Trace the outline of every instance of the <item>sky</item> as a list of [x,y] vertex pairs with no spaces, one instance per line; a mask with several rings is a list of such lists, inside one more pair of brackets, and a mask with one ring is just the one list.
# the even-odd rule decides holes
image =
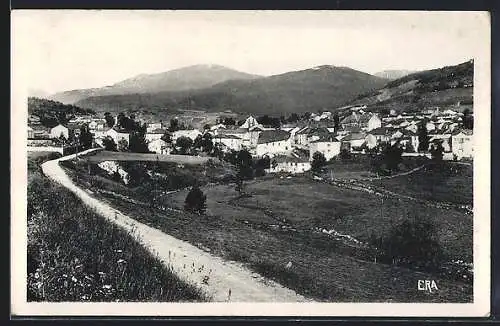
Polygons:
[[180,11],[18,10],[12,12],[12,47],[13,71],[30,88],[52,93],[66,90],[106,86],[143,73],[157,73],[197,64],[217,64],[245,72],[265,76],[324,65],[346,66],[369,73],[390,69],[424,70],[461,63],[476,57],[478,51],[489,38],[489,16],[484,12],[406,12],[352,11]]

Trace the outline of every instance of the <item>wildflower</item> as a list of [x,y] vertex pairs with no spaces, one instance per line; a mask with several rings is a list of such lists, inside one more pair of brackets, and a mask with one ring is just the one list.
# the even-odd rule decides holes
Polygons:
[[111,285],[103,285],[103,288],[106,289],[111,289]]
[[77,279],[73,276],[72,275],[72,280],[73,282],[77,282]]
[[118,264],[122,263],[126,263],[127,262],[123,259],[119,259],[117,262]]
[[34,277],[37,279],[39,277],[39,273],[37,272],[35,272]]
[[105,275],[105,273],[100,271],[97,273],[100,275]]

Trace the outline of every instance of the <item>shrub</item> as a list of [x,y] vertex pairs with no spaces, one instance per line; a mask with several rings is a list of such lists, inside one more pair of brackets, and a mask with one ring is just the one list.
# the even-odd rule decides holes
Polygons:
[[186,197],[185,202],[184,209],[192,213],[200,214],[205,214],[206,210],[206,195],[202,192],[200,188],[194,185]]
[[342,160],[347,160],[351,159],[351,154],[349,150],[345,148],[344,148],[340,151],[339,156],[339,158]]
[[386,237],[372,237],[371,242],[379,251],[380,259],[386,262],[391,262],[396,264],[405,265],[416,267],[423,267],[431,270],[437,268],[443,260],[444,256],[442,249],[437,239],[437,231],[435,226],[429,218],[413,216],[391,227]]
[[105,150],[110,151],[117,151],[117,145],[113,139],[109,136],[108,136],[104,138],[102,142],[105,149]]
[[313,155],[313,160],[311,164],[311,169],[316,172],[320,171],[322,167],[326,165],[327,162],[325,157],[322,153],[318,152],[315,152]]

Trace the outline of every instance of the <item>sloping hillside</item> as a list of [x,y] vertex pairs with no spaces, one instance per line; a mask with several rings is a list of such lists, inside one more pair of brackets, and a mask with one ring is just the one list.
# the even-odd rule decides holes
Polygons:
[[86,107],[101,111],[106,110],[112,111],[143,108],[156,109],[197,109],[212,112],[228,110],[235,112],[261,114],[281,114],[331,109],[361,94],[381,87],[386,84],[387,80],[345,67],[325,66],[320,66],[314,68],[261,78],[249,80],[231,80],[203,89],[180,92],[161,92],[155,93],[92,97],[77,102],[78,106]]
[[52,127],[56,125],[60,122],[68,120],[73,116],[77,114],[91,114],[96,113],[92,110],[88,109],[84,109],[80,107],[73,105],[66,105],[62,103],[55,101],[33,97],[28,97],[28,114],[32,114],[37,116],[40,118],[41,124],[48,127]]
[[94,113],[92,110],[86,109],[73,105],[66,105],[60,102],[34,97],[28,97],[28,113],[40,116],[40,115],[45,114],[50,114],[54,115],[58,113],[71,114],[85,114]]
[[96,96],[117,95],[143,93],[152,93],[170,91],[179,91],[205,88],[228,80],[249,79],[259,78],[262,76],[253,75],[241,72],[218,65],[195,65],[156,74],[143,74],[136,76],[106,87],[74,90],[53,94],[50,98],[66,104],[73,104],[86,98]]
[[418,72],[403,77],[389,82],[381,89],[358,96],[355,100],[346,104],[355,105],[365,105],[374,110],[390,110],[403,111],[414,110],[436,106],[453,106],[470,107],[473,102],[473,79],[474,71],[473,60],[453,66],[447,66],[442,68]]
[[416,72],[417,71],[403,70],[386,70],[375,73],[374,75],[378,77],[385,78],[390,80],[394,80],[408,75]]

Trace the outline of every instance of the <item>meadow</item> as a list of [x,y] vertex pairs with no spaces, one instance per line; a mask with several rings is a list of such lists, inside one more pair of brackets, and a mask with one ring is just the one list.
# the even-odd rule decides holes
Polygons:
[[447,203],[468,205],[472,206],[473,202],[473,166],[466,164],[460,164],[452,162],[446,162],[438,166],[434,166],[430,165],[421,170],[411,174],[394,178],[378,180],[373,182],[374,185],[383,187],[402,194],[430,201],[447,202]]
[[[231,220],[237,217],[253,223],[282,224],[298,229],[307,230],[318,228],[329,230],[334,229],[339,233],[349,235],[362,242],[367,242],[374,236],[384,236],[391,227],[410,217],[421,218],[430,218],[436,226],[440,243],[450,258],[472,261],[472,217],[455,210],[447,210],[424,206],[419,203],[391,198],[382,198],[374,195],[315,181],[305,177],[296,176],[287,178],[270,178],[248,182],[245,190],[252,196],[238,198],[233,185],[221,185],[202,188],[207,195],[207,214],[218,216]],[[170,196],[169,206],[181,209],[188,190],[184,190]]]
[[[392,225],[406,218],[414,212],[431,217],[438,225],[438,238],[449,257],[470,261],[472,253],[472,218],[458,212],[422,207],[417,204],[396,199],[383,201],[377,196],[312,180],[306,176],[283,178],[269,176],[245,182],[245,191],[249,196],[239,196],[232,183],[214,184],[205,180],[202,189],[207,196],[207,215],[196,215],[185,212],[182,208],[188,190],[166,191],[158,197],[161,202],[153,207],[137,190],[111,180],[94,187],[90,181],[95,176],[86,176],[80,173],[77,180],[83,187],[89,188],[110,204],[141,222],[161,230],[177,238],[184,240],[225,259],[241,262],[257,272],[305,295],[321,301],[356,302],[392,301],[397,302],[469,302],[472,297],[472,285],[467,282],[422,271],[378,262],[370,249],[365,244],[370,238],[386,233]],[[417,281],[422,278],[437,279],[440,292],[431,296],[417,290]],[[189,174],[194,167],[186,165],[183,170]],[[204,175],[198,171],[194,175]]]

